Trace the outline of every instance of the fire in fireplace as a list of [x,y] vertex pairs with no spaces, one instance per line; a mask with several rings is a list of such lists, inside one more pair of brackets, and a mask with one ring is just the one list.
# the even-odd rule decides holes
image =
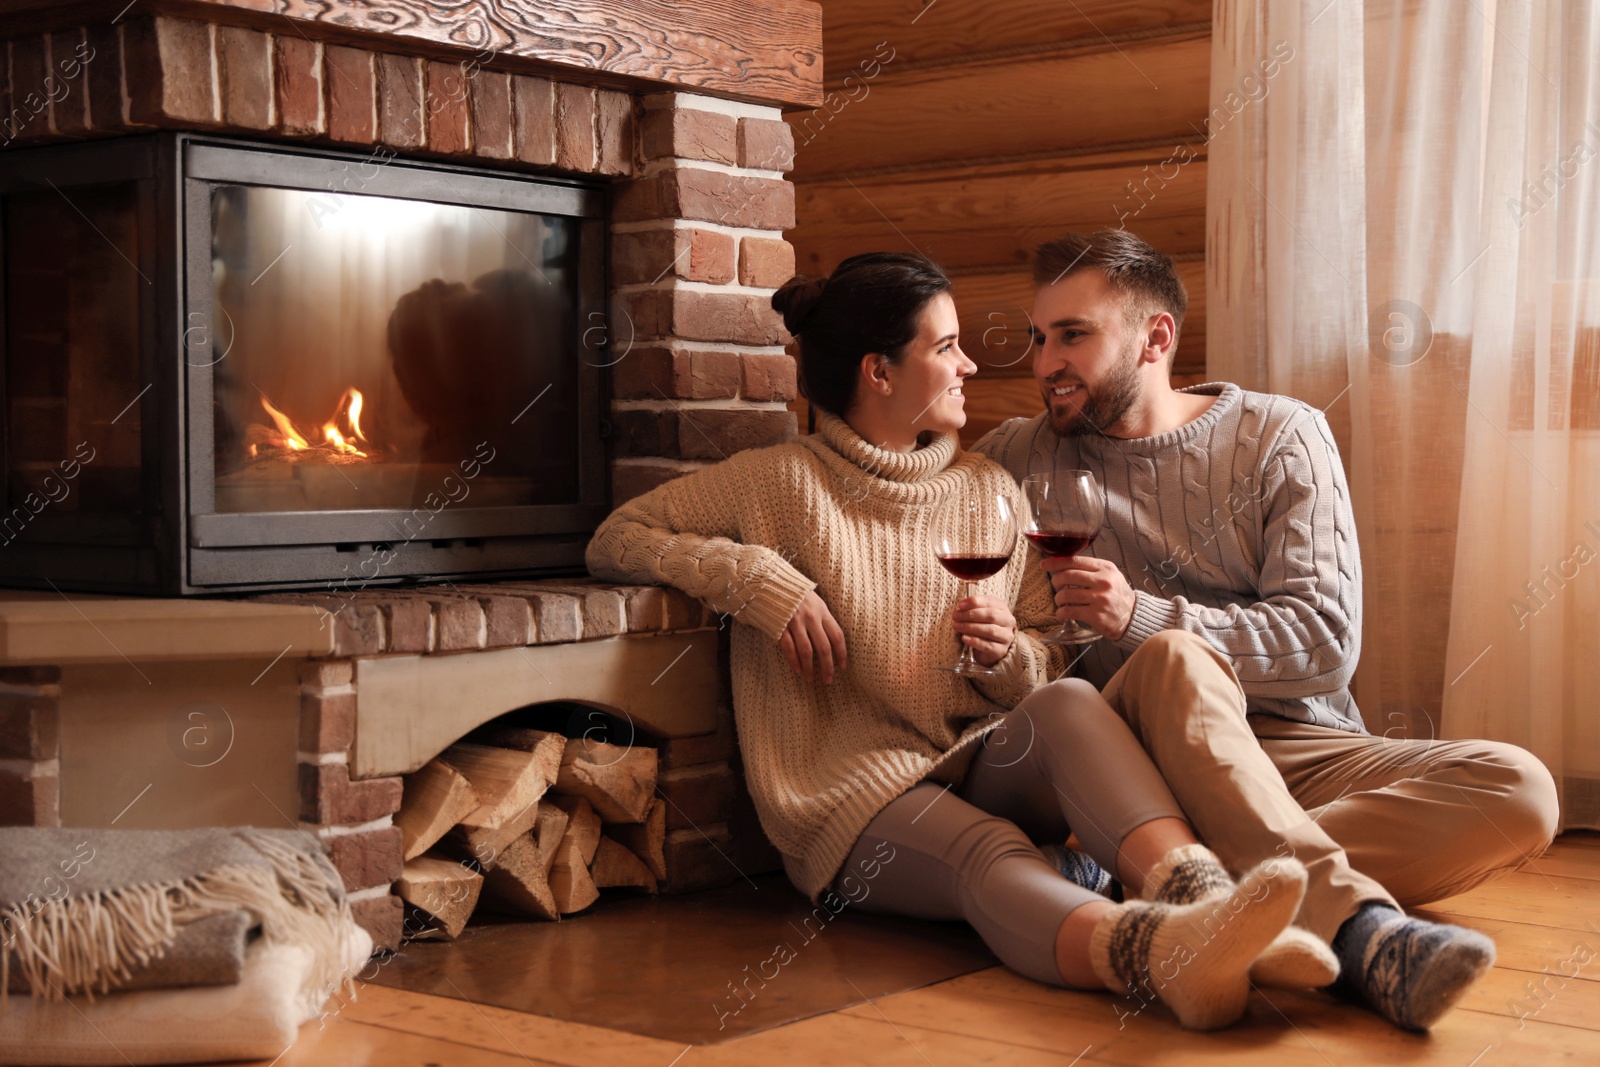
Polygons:
[[[590,185],[458,167],[175,133],[14,152],[0,159],[0,237],[6,515],[0,517],[0,579],[16,584],[165,594],[360,585],[422,577],[546,572],[579,567],[583,543],[606,506],[598,330],[605,300],[604,193]],[[67,483],[63,462],[79,468]]]

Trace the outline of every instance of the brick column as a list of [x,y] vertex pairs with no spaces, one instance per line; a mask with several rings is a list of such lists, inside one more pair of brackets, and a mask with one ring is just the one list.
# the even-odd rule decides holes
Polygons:
[[375,949],[398,949],[403,918],[401,900],[391,894],[392,883],[400,876],[403,863],[402,833],[392,820],[401,805],[402,785],[399,776],[353,781],[349,777],[349,756],[355,734],[355,694],[351,660],[311,661],[302,667],[299,747],[302,826],[319,837],[342,878],[356,921],[372,935]]
[[616,286],[610,342],[615,433],[614,502],[621,502],[676,476],[744,449],[781,442],[796,432],[795,416],[785,407],[795,394],[795,366],[783,348],[789,339],[770,303],[771,292],[793,273],[794,255],[782,232],[794,226],[794,188],[782,176],[792,165],[792,135],[777,110],[677,92],[644,97],[639,142],[642,161],[638,178],[620,185],[613,212],[613,278]]
[[665,864],[668,875],[660,890],[671,893],[724,885],[737,878],[781,869],[781,854],[766,840],[745,784],[738,753],[733,711],[726,703],[719,708],[719,728],[713,734],[662,740],[659,745],[658,795],[666,802]]
[[60,692],[60,670],[55,666],[0,668],[0,825],[59,827],[58,703]]

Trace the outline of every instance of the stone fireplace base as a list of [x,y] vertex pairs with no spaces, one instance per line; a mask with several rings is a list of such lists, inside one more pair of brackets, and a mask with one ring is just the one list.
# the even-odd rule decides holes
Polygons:
[[608,585],[579,579],[366,591],[344,599],[314,594],[283,594],[238,601],[152,600],[5,592],[0,598],[0,746],[0,825],[169,828],[222,825],[295,826],[321,837],[375,943],[392,949],[400,941],[402,909],[390,888],[401,869],[401,834],[392,821],[401,801],[402,779],[476,726],[518,708],[558,701],[590,705],[633,723],[639,743],[656,744],[661,754],[659,792],[667,802],[666,893],[708,887],[779,867],[777,854],[763,838],[738,772],[721,632],[714,615],[673,589]]

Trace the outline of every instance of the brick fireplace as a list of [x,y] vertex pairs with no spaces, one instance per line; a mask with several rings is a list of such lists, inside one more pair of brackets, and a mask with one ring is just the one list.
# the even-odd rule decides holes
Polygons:
[[[782,111],[821,102],[820,7],[803,0],[783,0],[753,20],[721,3],[476,2],[436,10],[406,2],[302,4],[296,0],[140,0],[136,5],[5,0],[2,142],[8,150],[173,132],[443,163],[592,183],[605,201],[606,305],[580,324],[601,369],[608,506],[740,449],[781,441],[794,432],[795,369],[768,295],[794,268],[784,232],[794,224],[793,143]],[[675,593],[563,579],[386,586],[384,580],[228,601],[67,596],[45,550],[35,584],[50,592],[0,594],[0,822],[135,826],[293,823],[324,837],[378,942],[394,944],[400,911],[388,891],[399,861],[392,820],[403,776],[483,721],[533,703],[570,700],[626,714],[662,752],[662,793],[681,802],[669,823],[669,889],[716,883],[773,865],[730,768],[733,744],[717,621]],[[62,500],[12,480],[5,552],[48,542]],[[148,338],[158,389],[181,395],[182,338]],[[149,392],[131,399],[133,423],[158,410]]]

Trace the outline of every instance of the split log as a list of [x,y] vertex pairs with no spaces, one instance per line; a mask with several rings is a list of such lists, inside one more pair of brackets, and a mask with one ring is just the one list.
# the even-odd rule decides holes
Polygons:
[[473,732],[468,741],[495,747],[512,749],[534,755],[553,783],[556,779],[567,744],[567,738],[560,733],[513,726],[495,725],[483,727]]
[[650,746],[620,746],[584,738],[573,738],[566,743],[556,784],[559,791],[587,798],[605,822],[636,823],[643,821],[655,792],[659,753]]
[[467,778],[444,761],[435,759],[404,779],[402,806],[394,821],[402,830],[405,861],[419,857],[437,842],[457,823],[479,807],[481,802]]
[[654,894],[657,890],[657,881],[645,863],[612,837],[602,836],[589,872],[597,888],[618,887],[640,887]]
[[546,802],[539,805],[537,822],[532,836],[536,842],[542,871],[547,875],[555,862],[557,848],[565,836],[570,820],[568,813],[558,803]]
[[634,824],[609,824],[604,829],[605,834],[614,839],[643,861],[651,873],[658,881],[666,878],[664,855],[665,827],[665,802],[660,798],[654,798],[643,822]]
[[550,873],[549,886],[559,912],[564,915],[583,910],[598,900],[598,889],[583,859],[581,843],[565,838],[557,850],[554,864]]
[[535,826],[540,808],[546,802],[542,800],[528,806],[497,827],[487,827],[464,821],[451,830],[443,840],[444,846],[457,855],[487,866],[514,841],[527,835]]
[[555,780],[548,749],[538,752],[527,752],[460,741],[447,749],[442,758],[467,778],[480,799],[480,806],[462,820],[462,824],[482,829],[499,830],[514,819],[527,816]]
[[550,920],[559,920],[561,910],[551,888],[551,875],[560,842],[564,839],[568,818],[565,811],[551,803],[537,804],[537,818],[533,832],[513,840],[485,869],[483,897],[486,901],[506,910]]
[[598,849],[601,835],[601,818],[584,797],[557,794],[553,799],[569,816],[567,827],[556,849],[555,860],[550,872],[549,885],[559,910],[563,915],[582,910],[598,900],[598,890],[588,869]]
[[587,799],[582,797],[552,793],[551,801],[567,814],[568,820],[562,844],[566,844],[568,839],[576,843],[584,867],[593,861],[601,835],[601,819]]
[[478,900],[484,877],[457,861],[433,855],[425,855],[407,861],[394,889],[402,899],[425,912],[438,922],[448,938],[458,937]]

